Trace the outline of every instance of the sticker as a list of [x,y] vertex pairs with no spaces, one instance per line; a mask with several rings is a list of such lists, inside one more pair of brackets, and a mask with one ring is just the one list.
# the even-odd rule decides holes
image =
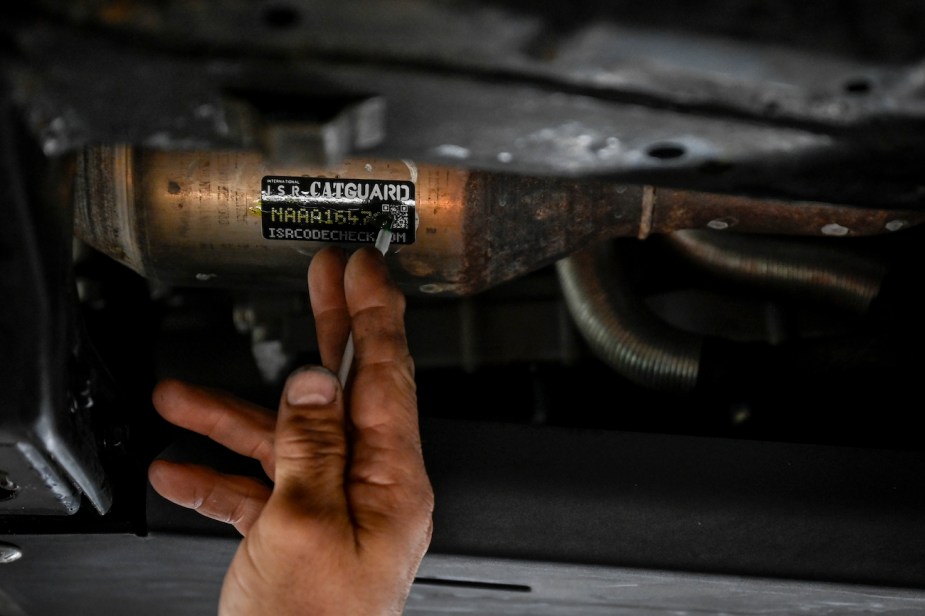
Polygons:
[[265,176],[261,182],[261,216],[263,237],[272,240],[298,240],[345,243],[374,243],[388,215],[392,233],[391,244],[412,244],[415,240],[415,187],[413,182],[407,181],[304,177]]

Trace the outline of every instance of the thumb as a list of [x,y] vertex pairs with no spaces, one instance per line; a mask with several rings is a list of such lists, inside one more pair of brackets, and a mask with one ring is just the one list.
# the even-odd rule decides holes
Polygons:
[[275,443],[276,459],[274,496],[281,497],[304,512],[328,512],[342,508],[345,512],[347,507],[344,486],[344,479],[348,453],[343,396],[343,391],[335,375],[325,368],[312,366],[299,369],[291,374],[286,383],[280,404]]

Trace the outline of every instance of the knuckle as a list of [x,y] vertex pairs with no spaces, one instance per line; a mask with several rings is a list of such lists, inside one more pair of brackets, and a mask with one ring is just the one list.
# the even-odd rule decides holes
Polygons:
[[261,439],[251,450],[248,456],[260,462],[265,466],[271,465],[274,455],[274,446],[270,439]]
[[301,461],[312,464],[327,465],[331,460],[342,461],[347,457],[347,444],[343,419],[299,414],[287,420],[286,429],[277,437],[276,450],[277,462],[286,461]]

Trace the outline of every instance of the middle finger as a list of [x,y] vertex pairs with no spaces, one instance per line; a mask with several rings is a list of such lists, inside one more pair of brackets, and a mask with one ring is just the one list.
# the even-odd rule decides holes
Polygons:
[[350,330],[350,320],[344,290],[344,275],[346,260],[343,250],[336,248],[324,248],[313,257],[310,263],[308,274],[308,282],[309,294],[316,327],[319,349],[323,366],[336,374],[339,370],[341,360]]

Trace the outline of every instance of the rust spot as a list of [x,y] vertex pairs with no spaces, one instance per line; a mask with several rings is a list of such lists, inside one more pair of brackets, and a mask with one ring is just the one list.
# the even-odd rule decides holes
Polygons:
[[[913,225],[925,221],[925,214],[917,212],[899,212],[887,210],[875,210],[829,203],[771,200],[733,195],[662,189],[657,190],[653,232],[668,233],[678,230],[704,228],[722,229],[733,226],[740,232],[788,235],[847,235],[848,229],[852,235],[873,235],[885,232],[887,222],[901,215]],[[833,225],[834,220],[840,221],[837,225]]]
[[[512,175],[472,173],[466,187],[463,234],[465,249],[463,278],[458,288],[463,294],[485,289],[544,266],[580,247],[611,237],[633,235],[637,232],[640,217],[641,189],[617,191],[618,185],[597,181],[576,181],[553,178],[531,178]],[[613,211],[618,209],[624,215],[614,218]]]

